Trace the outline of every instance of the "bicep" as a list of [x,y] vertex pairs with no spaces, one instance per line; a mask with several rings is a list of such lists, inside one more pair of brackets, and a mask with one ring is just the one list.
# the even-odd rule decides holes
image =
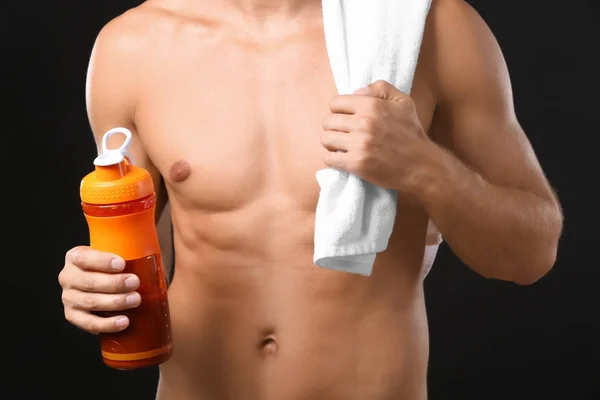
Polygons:
[[[106,25],[98,36],[93,48],[87,72],[86,93],[86,105],[89,120],[97,147],[100,153],[102,138],[105,132],[116,127],[123,127],[129,129],[132,133],[133,138],[129,150],[137,166],[144,168],[149,171],[152,176],[157,196],[157,208],[156,215],[158,220],[167,201],[167,197],[160,173],[150,159],[139,137],[134,121],[135,108],[138,89],[138,83],[135,59],[136,54],[129,49],[122,47],[133,41],[121,40],[125,34],[122,22],[115,20]],[[124,140],[124,135],[114,135],[107,142],[107,148],[118,148]]]
[[438,103],[432,127],[432,135],[438,143],[450,150],[467,165],[477,171],[491,183],[528,191],[552,200],[553,194],[530,143],[515,114],[510,79],[501,50],[493,35],[481,17],[468,5],[461,0],[438,0],[432,9],[430,34],[433,44]]

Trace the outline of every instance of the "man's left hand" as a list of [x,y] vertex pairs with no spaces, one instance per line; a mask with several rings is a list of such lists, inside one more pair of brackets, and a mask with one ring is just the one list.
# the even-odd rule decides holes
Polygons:
[[359,89],[351,95],[340,95],[333,98],[330,103],[330,112],[323,120],[324,131],[320,141],[328,151],[325,161],[326,165],[332,168],[343,170],[356,175],[367,181],[379,186],[404,192],[409,191],[415,174],[419,174],[426,159],[433,147],[437,147],[426,135],[420,123],[412,98],[385,81],[378,81],[365,88]]

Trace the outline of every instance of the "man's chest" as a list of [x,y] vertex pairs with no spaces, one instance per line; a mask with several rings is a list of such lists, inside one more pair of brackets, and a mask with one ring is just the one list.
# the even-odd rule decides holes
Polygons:
[[[224,201],[228,198],[250,196],[262,190],[275,190],[281,193],[301,193],[307,196],[309,209],[316,200],[318,189],[314,172],[325,167],[323,160],[326,151],[320,143],[323,119],[329,112],[329,101],[337,93],[324,42],[315,38],[310,41],[293,41],[274,49],[252,49],[235,47],[207,49],[205,55],[191,56],[185,51],[153,70],[154,77],[144,89],[144,94],[136,115],[138,130],[148,154],[165,179],[167,185],[182,191],[193,198],[196,189],[214,197],[206,201]],[[428,96],[427,81],[417,75],[412,94],[424,127],[428,128],[433,112],[433,105]],[[175,183],[169,175],[172,164],[184,161],[192,171],[186,182]]]

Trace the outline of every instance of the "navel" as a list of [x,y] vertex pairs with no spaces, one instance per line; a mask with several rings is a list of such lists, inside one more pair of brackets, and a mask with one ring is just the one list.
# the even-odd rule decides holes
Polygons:
[[264,356],[273,356],[277,353],[278,349],[278,345],[273,335],[269,335],[264,338],[263,339],[260,344],[260,348]]
[[171,179],[175,182],[181,182],[188,178],[191,173],[191,169],[188,163],[184,161],[177,161],[170,167],[169,171],[169,175]]

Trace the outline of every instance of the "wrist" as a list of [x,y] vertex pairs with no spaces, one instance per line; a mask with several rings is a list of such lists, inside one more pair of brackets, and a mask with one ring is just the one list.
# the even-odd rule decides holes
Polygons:
[[414,170],[409,185],[408,192],[420,203],[427,209],[429,205],[442,203],[447,199],[452,197],[454,192],[461,191],[461,188],[467,184],[468,176],[472,174],[470,170],[446,150],[436,144],[431,142],[421,158],[421,162]]

